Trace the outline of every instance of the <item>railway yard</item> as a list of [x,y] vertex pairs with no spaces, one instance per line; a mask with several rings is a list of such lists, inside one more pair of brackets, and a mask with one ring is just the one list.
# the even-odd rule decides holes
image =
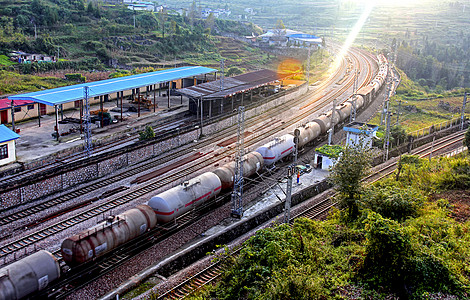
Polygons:
[[[114,134],[112,138],[103,137],[91,156],[65,151],[37,167],[14,174],[5,175],[0,186],[1,209],[0,214],[0,267],[7,267],[13,263],[20,263],[32,254],[45,249],[57,260],[58,274],[45,279],[45,284],[25,296],[57,299],[113,299],[122,296],[143,282],[151,282],[154,287],[136,298],[141,300],[157,294],[161,299],[178,299],[216,279],[223,265],[213,263],[207,252],[222,253],[223,249],[216,250],[216,245],[226,244],[233,250],[259,229],[283,221],[285,196],[283,189],[286,166],[292,163],[294,133],[297,129],[301,137],[298,162],[303,165],[313,165],[315,148],[326,143],[328,130],[334,128],[333,142],[338,144],[346,138],[341,126],[350,122],[350,115],[357,109],[356,121],[366,123],[382,106],[387,91],[384,87],[387,75],[396,71],[389,67],[385,58],[352,48],[326,81],[309,86],[305,83],[291,89],[245,105],[243,174],[245,178],[243,198],[244,216],[240,219],[230,217],[232,209],[231,196],[234,179],[234,161],[237,156],[237,112],[233,111],[210,119],[203,123],[193,116],[186,116],[184,107],[160,113],[158,118],[148,116],[113,128],[114,133],[126,129],[126,134]],[[367,181],[374,181],[391,174],[396,167],[399,154],[408,152],[423,157],[442,155],[461,147],[464,134],[457,124],[391,149],[389,160],[379,159]],[[292,220],[298,217],[322,218],[334,204],[330,199],[334,192],[326,182],[327,171],[315,169],[300,176],[301,185],[294,186]],[[148,123],[154,127],[156,138],[150,141],[139,141],[136,131]],[[185,193],[196,193],[188,201],[172,205],[170,198]],[[114,230],[126,226],[121,232],[126,237],[113,240]],[[354,70],[361,70],[356,82]],[[72,246],[67,246],[64,240],[70,240]],[[392,92],[399,83],[393,82]],[[280,148],[279,152],[271,153],[276,147]]]

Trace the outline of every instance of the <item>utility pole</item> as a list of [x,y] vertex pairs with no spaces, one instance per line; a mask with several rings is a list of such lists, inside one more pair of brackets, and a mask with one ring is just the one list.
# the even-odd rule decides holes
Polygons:
[[311,45],[309,44],[308,52],[307,67],[307,90],[309,89],[310,83],[310,68],[311,52]]
[[390,121],[391,115],[387,110],[386,123],[386,132],[384,142],[384,153],[385,161],[389,160],[388,159],[389,151],[390,131]]
[[397,117],[397,125],[399,125],[399,119],[401,107],[401,99],[400,99],[398,104]]
[[461,117],[460,130],[463,130],[465,117],[465,111],[467,99],[467,93],[465,93],[464,96],[462,108]]
[[293,166],[289,166],[287,170],[288,171],[287,178],[287,185],[286,194],[284,218],[284,222],[288,224],[290,221],[291,202],[292,190],[292,178],[295,172],[295,167]]
[[85,85],[84,90],[84,96],[85,100],[84,111],[84,142],[84,149],[87,154],[88,158],[91,154],[92,150],[92,140],[90,124],[90,119],[91,119],[90,115],[89,94],[89,87]]
[[336,100],[338,99],[334,98],[333,101],[332,111],[331,118],[331,131],[330,133],[332,137],[334,134],[334,126],[335,128],[334,119],[336,104]]
[[224,59],[221,59],[220,64],[221,69],[220,86],[219,91],[222,91],[224,88]]
[[238,111],[238,119],[237,142],[237,152],[235,173],[234,180],[234,186],[233,191],[231,197],[232,205],[232,209],[231,216],[235,217],[240,219],[243,215],[243,166],[244,144],[244,122],[245,106],[239,106]]

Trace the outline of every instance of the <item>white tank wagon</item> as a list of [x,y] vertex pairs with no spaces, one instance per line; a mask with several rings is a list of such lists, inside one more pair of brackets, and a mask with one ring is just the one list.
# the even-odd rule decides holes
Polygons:
[[301,127],[295,129],[294,134],[294,136],[299,136],[298,147],[302,147],[316,138],[322,134],[320,125],[316,122],[308,122],[308,123]]
[[[264,167],[264,162],[263,158],[261,154],[257,152],[250,152],[242,157],[243,165],[243,177],[249,177],[253,175]],[[221,181],[222,189],[225,189],[233,187],[234,181],[236,162],[231,162],[218,168],[213,171],[219,178]]]
[[286,134],[286,135],[276,138],[272,141],[262,146],[255,151],[260,153],[264,159],[265,165],[271,165],[283,158],[293,153],[294,151],[294,136],[290,134]]
[[217,175],[211,172],[207,172],[185,182],[180,185],[170,189],[153,197],[149,200],[148,204],[154,211],[157,217],[159,223],[166,223],[171,221],[194,208],[202,204],[209,199],[219,194],[221,190],[221,181]]
[[1,269],[0,270],[0,300],[21,299],[31,294],[42,290],[48,286],[49,283],[60,277],[60,267],[55,257],[50,252],[43,250],[41,250]]
[[104,222],[66,239],[62,242],[61,250],[64,261],[71,266],[75,266],[86,262],[96,257],[100,256],[133,239],[151,229],[155,227],[157,223],[157,218],[152,208],[146,205],[140,205],[119,215],[110,218]]

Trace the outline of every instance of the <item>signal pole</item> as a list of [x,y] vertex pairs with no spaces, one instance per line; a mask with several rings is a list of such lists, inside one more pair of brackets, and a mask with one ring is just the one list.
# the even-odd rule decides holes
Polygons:
[[92,140],[90,124],[90,119],[91,119],[90,115],[89,94],[89,87],[85,85],[84,90],[84,96],[85,100],[84,111],[84,142],[84,149],[87,154],[88,158],[91,154],[92,150]]
[[285,208],[284,222],[289,224],[290,220],[291,200],[292,192],[292,178],[295,172],[295,167],[293,166],[288,166],[287,183],[286,195]]
[[241,219],[243,215],[243,166],[244,144],[244,120],[245,106],[239,106],[238,111],[238,119],[237,142],[237,152],[235,173],[234,180],[234,186],[233,191],[231,197],[232,205],[232,209],[231,216]]

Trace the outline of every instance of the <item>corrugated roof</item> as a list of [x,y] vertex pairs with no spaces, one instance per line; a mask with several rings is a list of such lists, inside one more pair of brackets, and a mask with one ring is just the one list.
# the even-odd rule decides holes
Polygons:
[[271,70],[265,69],[261,70],[236,76],[232,77],[224,78],[224,89],[220,91],[221,85],[221,80],[214,81],[178,90],[177,92],[190,97],[197,98],[201,97],[208,98],[219,98],[228,97],[238,93],[253,89],[261,86],[266,85],[289,76],[291,76],[286,74],[283,75]]
[[82,99],[84,99],[84,87],[89,87],[89,98],[142,87],[169,81],[215,72],[218,70],[199,66],[183,67],[147,73],[117,78],[94,82],[80,84],[24,94],[7,97],[11,100],[30,100],[52,106],[66,103]]
[[0,125],[0,143],[2,143],[17,139],[20,137],[19,135],[14,132],[4,125]]
[[[0,99],[0,111],[2,110],[9,109],[11,106],[11,100],[4,98],[5,99]],[[14,105],[15,107],[22,106],[35,103],[34,101],[24,100],[14,100]]]

